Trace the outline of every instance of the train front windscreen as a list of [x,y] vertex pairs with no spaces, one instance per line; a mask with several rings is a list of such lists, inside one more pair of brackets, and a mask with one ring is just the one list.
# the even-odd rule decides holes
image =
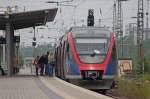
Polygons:
[[82,34],[81,32],[75,36],[74,41],[75,39],[75,45],[76,51],[79,57],[81,62],[84,63],[101,63],[105,60],[107,53],[109,47],[107,46],[109,45],[108,42],[109,39],[108,38],[105,34],[101,34],[101,32],[99,30],[95,31],[95,30],[91,32],[98,32],[96,33],[83,33],[88,31],[82,30]]
[[107,43],[108,40],[104,38],[76,38],[75,41],[76,51],[79,57],[81,62],[86,63],[99,63],[103,62],[106,56],[108,48]]

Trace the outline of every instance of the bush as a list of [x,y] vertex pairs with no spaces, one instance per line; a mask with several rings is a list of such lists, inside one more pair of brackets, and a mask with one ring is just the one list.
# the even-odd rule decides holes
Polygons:
[[150,93],[149,95],[150,91],[150,84],[144,84],[146,83],[140,84],[136,83],[138,82],[130,81],[126,81],[120,80],[118,84],[118,92],[122,95],[128,97],[130,99],[150,99]]
[[150,62],[146,59],[144,59],[144,68],[145,72],[150,73]]

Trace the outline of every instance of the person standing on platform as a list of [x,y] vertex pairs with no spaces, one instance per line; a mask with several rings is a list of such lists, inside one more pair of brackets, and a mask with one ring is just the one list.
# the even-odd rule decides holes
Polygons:
[[34,61],[34,63],[36,70],[36,76],[38,76],[39,65],[38,60],[39,62],[39,56],[37,56]]
[[51,52],[48,57],[49,65],[50,69],[49,76],[53,76],[53,65],[54,67],[53,62],[54,58],[54,54]]
[[17,67],[18,63],[18,59],[16,55],[13,60],[14,62],[13,70],[13,74],[15,74],[19,72]]
[[40,75],[43,76],[44,67],[45,59],[44,55],[42,55],[39,60],[38,63],[41,69],[40,70]]
[[49,69],[48,59],[49,53],[48,51],[47,54],[45,56],[45,75],[48,75],[49,71],[50,67]]

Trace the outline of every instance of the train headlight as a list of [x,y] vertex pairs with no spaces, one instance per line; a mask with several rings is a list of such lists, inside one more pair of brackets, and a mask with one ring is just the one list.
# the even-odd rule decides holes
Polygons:
[[97,71],[88,71],[88,78],[96,79],[98,75],[97,76]]
[[98,71],[94,70],[96,71],[88,70],[84,70],[86,71],[82,71],[83,79],[86,80],[101,80],[102,79],[102,75],[103,71]]

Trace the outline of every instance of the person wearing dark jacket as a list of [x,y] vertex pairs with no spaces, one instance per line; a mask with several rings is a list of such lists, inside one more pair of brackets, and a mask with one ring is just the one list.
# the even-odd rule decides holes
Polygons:
[[49,66],[48,61],[49,52],[47,52],[47,54],[45,56],[45,75],[48,75],[49,70]]
[[34,63],[36,70],[36,76],[38,76],[39,62],[38,64],[39,58],[39,56],[37,56],[34,61]]
[[39,60],[38,63],[40,66],[41,70],[40,71],[40,75],[43,76],[44,67],[45,59],[44,55],[42,55]]

